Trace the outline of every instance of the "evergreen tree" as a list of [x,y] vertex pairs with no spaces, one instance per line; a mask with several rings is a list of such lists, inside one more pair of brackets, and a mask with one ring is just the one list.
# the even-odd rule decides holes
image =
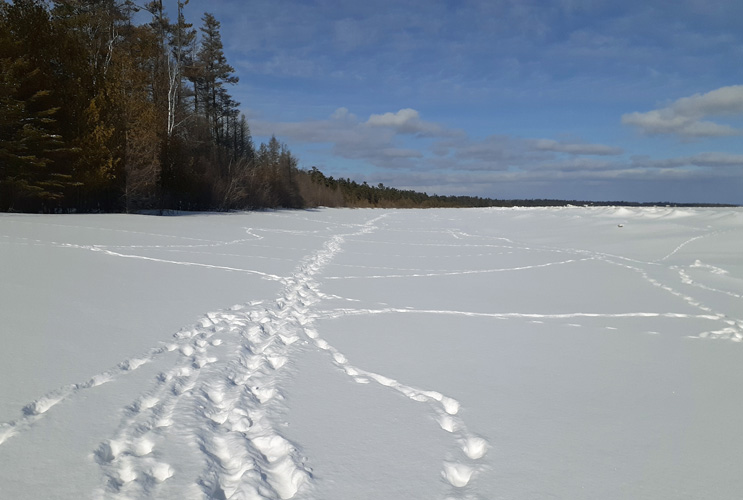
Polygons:
[[32,91],[30,95],[22,89],[34,86],[30,84],[40,73],[38,69],[30,70],[27,62],[22,59],[0,58],[0,199],[3,205],[0,209],[40,210],[47,207],[44,202],[60,200],[71,176],[53,170],[54,154],[63,150],[62,138],[52,131],[55,121],[53,117],[59,108],[51,107],[47,104],[51,92],[47,90]]
[[202,37],[200,49],[197,54],[196,63],[199,69],[195,90],[202,107],[202,111],[208,120],[213,136],[218,144],[224,144],[226,121],[234,112],[239,104],[230,97],[225,87],[226,84],[237,84],[238,78],[233,75],[234,68],[228,64],[224,54],[220,31],[220,24],[211,13],[205,13],[202,19],[203,23],[201,29]]
[[234,149],[237,158],[243,158],[251,162],[254,160],[255,154],[254,146],[249,126],[245,115],[241,115],[240,120],[237,124],[237,127],[235,137],[236,141]]
[[18,0],[12,4],[0,3],[0,210],[51,210],[57,202],[63,198],[65,188],[69,185],[70,178],[59,161],[65,151],[64,142],[58,132],[59,126],[56,119],[59,97],[54,95],[53,69],[54,64],[53,53],[54,36],[48,12],[41,2],[34,0]]

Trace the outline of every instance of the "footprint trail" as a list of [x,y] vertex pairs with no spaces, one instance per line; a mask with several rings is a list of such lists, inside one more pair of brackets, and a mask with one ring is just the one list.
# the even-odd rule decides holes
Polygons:
[[[460,455],[442,462],[441,475],[455,493],[471,483],[480,468],[478,464],[490,446],[486,440],[470,432],[459,415],[459,401],[433,390],[417,388],[353,365],[346,356],[323,340],[313,324],[322,314],[316,305],[333,296],[324,295],[315,277],[342,251],[346,238],[367,235],[378,228],[377,223],[390,214],[384,214],[361,225],[349,226],[344,234],[333,235],[318,251],[304,258],[290,277],[263,275],[284,285],[276,300],[248,303],[205,315],[200,322],[175,334],[172,340],[119,363],[116,367],[93,376],[89,380],[57,389],[24,406],[20,418],[0,425],[0,444],[29,429],[52,412],[55,406],[98,386],[115,383],[153,361],[166,367],[138,397],[123,409],[117,430],[90,452],[102,475],[101,485],[92,495],[98,499],[155,498],[273,499],[312,498],[313,476],[310,460],[301,453],[301,446],[283,435],[277,417],[277,403],[284,399],[281,384],[282,370],[291,365],[300,345],[309,345],[328,353],[330,362],[357,383],[376,383],[426,406],[442,430],[452,435]],[[84,250],[103,251],[113,256],[140,258],[103,249],[69,245]]]

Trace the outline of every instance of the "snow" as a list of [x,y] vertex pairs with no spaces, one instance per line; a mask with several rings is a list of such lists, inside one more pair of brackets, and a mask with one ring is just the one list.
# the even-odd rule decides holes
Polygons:
[[743,443],[738,422],[743,406],[739,375],[743,352],[743,209],[569,207],[565,208],[406,210],[312,210],[160,217],[125,215],[0,215],[0,498],[118,499],[135,498],[296,499],[627,499],[736,498],[743,487],[737,468]]

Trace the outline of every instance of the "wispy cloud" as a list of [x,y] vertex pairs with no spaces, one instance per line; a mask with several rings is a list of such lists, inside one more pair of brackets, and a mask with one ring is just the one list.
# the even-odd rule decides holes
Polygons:
[[534,148],[541,151],[550,151],[560,153],[565,153],[573,155],[586,155],[613,156],[623,154],[623,150],[618,147],[596,144],[575,143],[559,142],[555,140],[547,139],[539,139],[534,141]]
[[743,131],[727,125],[705,120],[708,117],[739,115],[743,114],[743,85],[723,87],[706,93],[682,98],[663,108],[646,112],[636,112],[624,114],[621,119],[623,124],[638,127],[643,133],[651,135],[660,134],[674,134],[686,139],[694,138],[730,136],[743,133]]
[[637,157],[633,158],[633,164],[647,167],[660,168],[666,168],[687,167],[691,166],[698,167],[708,167],[712,168],[721,167],[743,167],[743,155],[714,152],[705,152],[689,156],[669,158],[660,160],[652,160],[642,157]]

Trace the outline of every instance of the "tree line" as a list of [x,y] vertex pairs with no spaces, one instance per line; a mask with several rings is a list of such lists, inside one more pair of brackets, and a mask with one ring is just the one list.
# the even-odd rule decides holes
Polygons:
[[[296,207],[303,205],[292,173],[297,171],[297,159],[275,138],[254,148],[248,123],[228,89],[239,81],[224,54],[219,23],[212,14],[204,13],[198,29],[186,21],[187,0],[179,0],[172,20],[159,0],[140,5],[128,0],[18,0],[0,2],[0,211],[131,211],[150,209],[217,210],[279,206]],[[141,10],[150,17],[149,23],[135,24],[132,17]]]
[[591,201],[549,199],[500,199],[463,195],[458,196],[429,194],[412,190],[403,190],[379,184],[374,186],[365,182],[359,183],[350,179],[328,177],[314,166],[308,171],[300,171],[300,194],[314,206],[373,208],[466,208],[489,207],[554,207],[577,206],[649,206],[698,207],[729,207],[735,205],[661,202]]

